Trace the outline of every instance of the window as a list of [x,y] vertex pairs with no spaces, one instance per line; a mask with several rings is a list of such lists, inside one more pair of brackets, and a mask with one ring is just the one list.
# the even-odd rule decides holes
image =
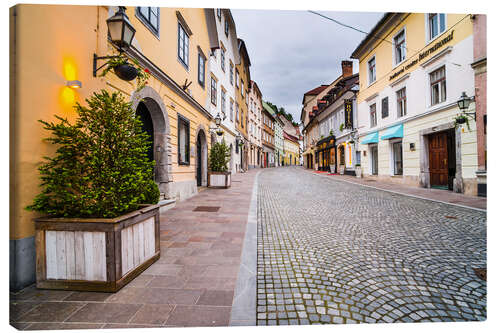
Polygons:
[[235,105],[236,115],[235,114],[236,123],[240,122],[239,121],[239,105],[236,101]]
[[221,111],[223,118],[225,118],[226,110],[226,93],[222,86],[221,89]]
[[434,105],[446,101],[446,81],[445,68],[444,66],[430,73],[431,98],[431,105]]
[[368,84],[369,84],[373,83],[376,79],[376,66],[375,57],[372,58],[372,59],[368,61]]
[[397,104],[397,113],[398,117],[402,117],[406,115],[407,113],[407,109],[406,92],[406,88],[402,88],[396,92]]
[[376,105],[375,103],[370,106],[370,127],[374,127],[377,126],[377,120],[376,109]]
[[244,97],[244,82],[242,78],[241,81],[241,96]]
[[402,175],[403,173],[403,169],[402,148],[402,142],[398,142],[393,144],[393,149],[394,175]]
[[238,70],[236,70],[235,77],[235,82],[236,88],[239,88],[239,75]]
[[231,99],[230,104],[230,121],[232,122],[234,121],[233,114],[233,109],[234,103]]
[[136,13],[138,17],[146,26],[149,29],[156,35],[158,36],[159,34],[159,7],[137,7],[137,9]]
[[381,100],[381,117],[384,118],[388,117],[389,112],[388,97],[386,97]]
[[221,9],[219,8],[217,8],[217,16],[220,22],[221,18]]
[[225,51],[223,47],[222,46],[220,50],[221,52],[221,68],[224,73],[225,71]]
[[189,38],[186,32],[180,23],[178,23],[178,57],[182,64],[187,68],[189,67]]
[[189,150],[190,146],[189,137],[190,139],[189,126],[189,121],[178,113],[178,165],[190,165],[190,154]]
[[233,85],[234,80],[233,76],[234,74],[233,69],[233,65],[230,60],[230,84]]
[[428,35],[429,41],[432,40],[440,34],[444,32],[446,27],[445,16],[445,14],[430,13],[432,14],[428,14]]
[[225,22],[225,26],[224,29],[226,37],[228,37],[229,33],[229,22],[226,18]]
[[217,104],[217,84],[216,80],[212,77],[211,78],[211,102],[215,107]]
[[396,65],[400,63],[404,60],[406,59],[406,45],[405,34],[405,30],[403,29],[399,34],[394,37],[395,57],[395,63]]
[[199,84],[203,87],[205,87],[205,67],[206,59],[204,55],[200,52],[198,54],[198,80]]

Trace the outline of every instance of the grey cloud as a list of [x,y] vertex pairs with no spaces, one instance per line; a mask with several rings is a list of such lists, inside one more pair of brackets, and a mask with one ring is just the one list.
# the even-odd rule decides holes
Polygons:
[[[306,11],[244,10],[232,10],[236,25],[238,36],[245,40],[252,64],[251,69],[252,79],[257,82],[263,94],[265,100],[269,100],[278,106],[282,106],[293,115],[295,120],[299,122],[303,93],[321,84],[330,84],[341,72],[340,61],[349,58],[352,52],[365,35],[342,26]],[[384,13],[347,12],[327,12],[323,11],[320,13],[368,32],[376,23]],[[358,67],[355,61],[354,69],[355,73]]]

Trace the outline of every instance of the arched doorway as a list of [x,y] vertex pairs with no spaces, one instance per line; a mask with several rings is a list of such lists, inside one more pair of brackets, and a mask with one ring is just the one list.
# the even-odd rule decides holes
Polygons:
[[142,124],[142,129],[148,136],[149,145],[148,148],[148,158],[150,161],[154,161],[154,131],[153,122],[150,114],[146,106],[143,102],[140,102],[137,108],[136,112],[136,116],[141,120]]
[[167,111],[161,97],[153,88],[147,86],[142,89],[133,93],[131,97],[131,108],[136,111],[136,115],[143,121],[143,128],[150,137],[150,145],[148,151],[149,158],[155,161],[154,174],[155,181],[159,186],[160,194],[161,192],[166,199],[171,197],[169,185],[171,181],[171,157],[169,154],[170,129]]
[[207,184],[207,143],[205,134],[204,130],[199,128],[198,133],[196,137],[196,174],[197,186],[206,186]]

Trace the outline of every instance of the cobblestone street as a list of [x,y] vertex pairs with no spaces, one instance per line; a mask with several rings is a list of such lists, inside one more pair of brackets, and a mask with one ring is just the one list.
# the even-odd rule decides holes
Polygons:
[[259,175],[258,211],[257,325],[332,323],[455,321],[474,321],[486,319],[486,282],[476,276],[474,268],[486,268],[486,212],[391,193],[326,178],[292,167],[263,170]]

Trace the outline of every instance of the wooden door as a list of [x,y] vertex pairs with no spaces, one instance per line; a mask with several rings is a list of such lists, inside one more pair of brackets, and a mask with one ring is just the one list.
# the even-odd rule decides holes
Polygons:
[[429,147],[429,165],[430,181],[430,185],[441,186],[448,186],[448,165],[447,134],[446,132],[434,133],[436,134],[429,135],[428,141]]

